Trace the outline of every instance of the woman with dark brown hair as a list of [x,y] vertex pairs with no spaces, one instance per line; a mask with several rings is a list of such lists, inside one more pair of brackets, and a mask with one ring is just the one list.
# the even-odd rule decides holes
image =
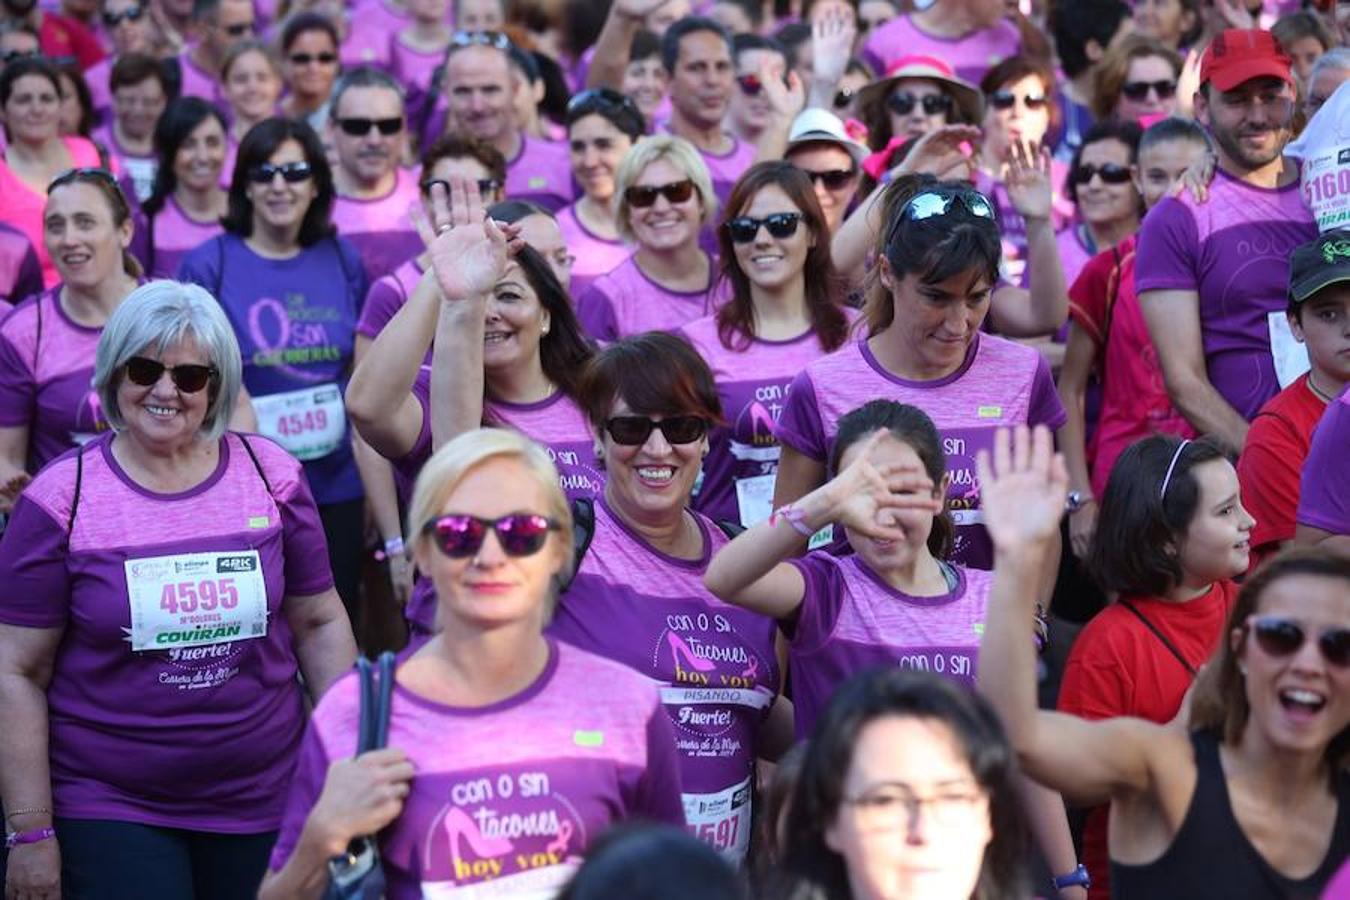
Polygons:
[[786,162],[764,162],[751,167],[736,184],[728,200],[727,214],[718,232],[722,276],[730,285],[731,299],[714,314],[695,321],[680,329],[710,365],[729,424],[712,432],[703,480],[693,506],[711,518],[749,527],[769,516],[779,448],[772,432],[792,379],[805,365],[843,345],[854,312],[840,306],[840,288],[830,257],[828,226],[808,175]]
[[1092,104],[1093,113],[1099,121],[1115,118],[1137,122],[1145,118],[1164,117],[1176,114],[1179,107],[1178,84],[1183,68],[1183,58],[1177,51],[1160,42],[1140,34],[1127,36],[1107,52],[1098,66],[1094,78]]

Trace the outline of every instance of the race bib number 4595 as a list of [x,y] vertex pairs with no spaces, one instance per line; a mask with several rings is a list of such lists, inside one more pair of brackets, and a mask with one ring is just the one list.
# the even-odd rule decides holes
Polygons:
[[264,637],[267,631],[267,592],[257,550],[184,554],[127,560],[124,564],[130,609],[132,650],[143,651],[207,645]]

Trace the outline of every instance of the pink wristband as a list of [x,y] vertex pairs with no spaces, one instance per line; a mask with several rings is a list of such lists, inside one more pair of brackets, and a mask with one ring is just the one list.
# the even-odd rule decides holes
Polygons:
[[45,828],[22,832],[10,832],[6,834],[5,843],[6,849],[12,849],[19,845],[32,844],[47,840],[56,837],[56,832],[49,826]]
[[787,521],[793,529],[803,536],[810,537],[814,532],[805,524],[803,511],[792,504],[788,504],[772,512],[769,520],[770,526],[776,526],[779,518]]

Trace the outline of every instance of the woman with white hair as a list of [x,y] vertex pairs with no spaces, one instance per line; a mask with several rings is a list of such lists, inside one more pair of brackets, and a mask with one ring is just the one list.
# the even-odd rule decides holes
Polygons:
[[93,383],[111,430],[51,462],[22,493],[0,544],[0,579],[8,588],[0,601],[0,705],[7,721],[0,735],[0,794],[15,844],[8,860],[6,896],[112,898],[133,883],[139,896],[229,898],[251,895],[264,873],[302,734],[306,696],[313,702],[355,660],[355,642],[331,577],[319,515],[297,460],[267,438],[226,431],[240,389],[241,357],[233,331],[215,299],[198,287],[160,280],[138,288],[112,314],[97,345]]
[[635,253],[609,273],[594,280],[576,301],[577,315],[590,337],[606,342],[650,330],[669,331],[714,312],[729,295],[718,278],[713,256],[700,246],[700,231],[714,221],[717,205],[709,171],[698,151],[686,140],[663,134],[641,138],[624,158],[617,171],[617,222],[620,238],[638,246]]
[[319,703],[305,739],[282,830],[259,898],[319,898],[327,883],[329,858],[344,853],[353,837],[378,833],[390,900],[446,896],[547,897],[563,886],[601,832],[619,820],[640,819],[684,825],[673,730],[653,683],[641,674],[545,635],[560,584],[569,578],[575,561],[572,511],[545,448],[508,429],[469,430],[447,443],[426,463],[413,490],[408,527],[417,564],[435,583],[440,630],[397,666],[390,708],[387,748],[352,757],[359,717],[359,679],[344,677]]

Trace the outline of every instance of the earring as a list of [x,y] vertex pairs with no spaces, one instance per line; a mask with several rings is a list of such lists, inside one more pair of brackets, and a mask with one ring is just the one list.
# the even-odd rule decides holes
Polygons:
[[541,329],[541,336],[549,334],[550,329],[548,325],[544,325]]
[[1248,674],[1245,664],[1239,663],[1237,667],[1240,674],[1244,677]]

